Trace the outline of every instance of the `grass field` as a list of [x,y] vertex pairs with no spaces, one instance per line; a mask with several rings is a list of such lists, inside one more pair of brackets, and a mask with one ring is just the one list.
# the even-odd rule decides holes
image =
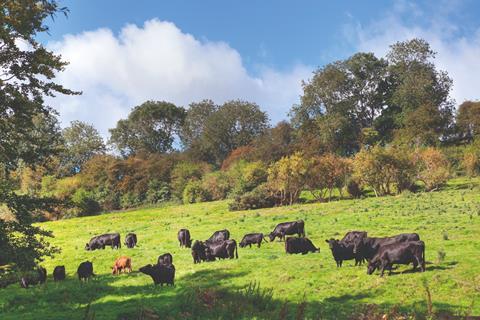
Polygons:
[[[397,306],[401,312],[415,313],[420,319],[427,314],[426,285],[431,294],[434,312],[447,311],[454,314],[480,314],[480,180],[455,179],[443,191],[357,200],[346,200],[240,212],[228,212],[228,201],[147,209],[44,223],[43,227],[54,232],[53,244],[63,249],[54,259],[43,262],[50,275],[45,285],[25,290],[15,284],[0,290],[0,319],[100,319],[261,318],[303,318],[344,319],[361,309],[361,305],[374,304],[381,310],[389,310]],[[408,272],[411,267],[400,266],[391,276],[366,275],[366,266],[354,267],[352,261],[346,261],[341,269],[336,267],[325,239],[333,237],[340,238],[349,230],[365,230],[372,236],[385,236],[405,232],[418,232],[426,244],[427,271],[423,273]],[[283,242],[266,243],[260,248],[239,248],[239,259],[193,265],[190,249],[180,249],[176,238],[177,230],[185,227],[190,230],[194,239],[207,239],[214,230],[228,228],[238,243],[246,232],[270,232],[277,223],[298,219],[305,220],[307,236],[321,249],[320,253],[304,255],[285,255]],[[135,270],[148,263],[155,263],[159,254],[172,252],[177,272],[175,287],[154,287],[151,278],[135,271],[128,275],[113,276],[110,269],[116,257],[126,255],[132,257]],[[122,237],[128,232],[135,232],[139,239],[139,247],[132,249],[85,251],[84,246],[91,236],[109,232],[120,232]],[[86,260],[92,260],[97,277],[88,284],[80,284],[75,274],[78,264]],[[62,283],[53,283],[51,273],[55,265],[66,265],[68,279]]]

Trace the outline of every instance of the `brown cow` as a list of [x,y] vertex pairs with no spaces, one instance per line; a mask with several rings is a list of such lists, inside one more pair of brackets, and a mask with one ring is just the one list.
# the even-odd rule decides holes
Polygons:
[[131,258],[129,257],[124,256],[117,258],[112,268],[113,272],[111,273],[115,275],[120,273],[121,272],[126,272],[130,273],[132,270],[131,262]]

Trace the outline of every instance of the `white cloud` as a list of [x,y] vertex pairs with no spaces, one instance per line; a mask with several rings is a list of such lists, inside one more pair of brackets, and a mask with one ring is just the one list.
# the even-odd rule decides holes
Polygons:
[[[457,25],[448,18],[446,13],[456,9],[451,4],[444,2],[439,3],[435,12],[426,12],[409,2],[403,1],[393,8],[393,10],[382,19],[365,26],[358,24],[354,27],[350,26],[345,30],[354,31],[353,43],[359,51],[370,51],[380,56],[384,56],[389,49],[389,46],[397,41],[402,41],[416,37],[422,38],[428,41],[437,53],[435,63],[439,69],[447,71],[454,83],[451,94],[458,104],[466,100],[480,100],[480,79],[478,75],[480,71],[480,28],[471,34],[463,35],[459,31]],[[407,22],[408,18],[413,16],[416,21],[423,21],[422,25]]]
[[62,123],[65,127],[72,120],[80,120],[93,123],[106,138],[109,128],[114,127],[117,120],[128,115],[131,108],[147,100],[166,100],[186,107],[191,102],[208,98],[220,103],[230,99],[243,99],[257,103],[268,112],[273,122],[283,119],[293,103],[296,103],[301,92],[301,80],[308,77],[312,69],[303,65],[299,65],[286,72],[282,72],[264,67],[256,77],[248,73],[243,64],[240,54],[224,42],[200,41],[178,29],[173,23],[156,20],[145,21],[144,26],[126,25],[116,37],[110,29],[100,29],[75,35],[66,35],[60,42],[50,43],[48,47],[62,55],[63,59],[70,62],[65,71],[59,74],[58,81],[71,89],[84,91],[82,96],[58,97],[49,102],[59,111]]

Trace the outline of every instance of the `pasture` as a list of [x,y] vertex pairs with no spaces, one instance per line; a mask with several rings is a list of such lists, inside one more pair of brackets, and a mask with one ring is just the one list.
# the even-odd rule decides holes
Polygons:
[[[396,308],[403,312],[415,313],[420,319],[428,314],[427,289],[430,293],[433,311],[439,313],[443,311],[459,315],[469,314],[480,315],[480,180],[454,179],[442,191],[375,198],[315,203],[249,211],[228,212],[228,201],[183,205],[176,205],[43,223],[42,227],[53,231],[55,237],[51,242],[63,250],[53,258],[41,263],[47,269],[49,276],[46,284],[25,290],[14,284],[0,291],[0,307],[1,319],[141,319],[219,318],[223,319],[256,318],[303,318],[344,319],[362,310],[362,305],[375,304],[381,311]],[[410,273],[411,266],[399,266],[391,276],[379,277],[378,272],[370,276],[366,274],[366,266],[354,267],[354,261],[345,261],[342,268],[337,268],[325,239],[342,237],[348,230],[365,230],[372,236],[386,236],[406,232],[418,232],[426,245],[427,272]],[[252,232],[269,233],[279,222],[303,219],[307,236],[320,248],[320,253],[301,255],[286,255],[282,242],[264,243],[261,248],[238,248],[239,259],[218,261],[193,265],[190,249],[180,249],[176,238],[178,229],[189,228],[193,239],[207,239],[213,231],[225,228],[230,230],[232,238],[239,242],[244,234]],[[134,271],[147,263],[155,263],[159,255],[169,251],[173,255],[176,272],[176,287],[155,287],[150,277],[138,272],[116,276],[110,274],[114,259],[122,255],[131,256]],[[119,232],[122,237],[122,248],[117,250],[84,251],[85,243],[93,236],[107,232]],[[97,275],[90,283],[80,284],[75,274],[78,264],[86,260],[92,261]],[[51,274],[55,265],[66,265],[67,281],[54,283]],[[123,238],[129,231],[138,234],[138,247],[128,250],[123,244]]]

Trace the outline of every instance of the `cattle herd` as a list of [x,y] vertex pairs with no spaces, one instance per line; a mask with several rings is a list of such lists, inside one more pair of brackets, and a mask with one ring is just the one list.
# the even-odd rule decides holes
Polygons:
[[[407,233],[389,237],[369,237],[366,231],[349,231],[341,240],[331,239],[325,240],[328,244],[337,267],[341,267],[344,260],[355,260],[355,266],[361,265],[367,260],[367,274],[372,274],[376,269],[380,269],[380,276],[384,276],[384,271],[388,270],[390,275],[393,264],[413,264],[413,271],[419,266],[421,271],[425,271],[425,245],[417,233]],[[192,240],[189,229],[180,229],[177,236],[180,247],[190,248],[194,264],[222,259],[229,259],[238,258],[237,242],[230,238],[230,233],[227,229],[216,231],[205,241],[195,240],[192,245]],[[277,238],[285,243],[285,253],[290,254],[304,254],[321,251],[305,235],[305,224],[303,220],[279,223],[268,236],[271,243]],[[150,276],[155,284],[174,286],[175,268],[173,264],[173,257],[169,252],[159,256],[156,265],[149,264],[139,268],[140,272]],[[119,232],[92,237],[85,247],[85,250],[105,249],[108,245],[113,249],[121,248],[121,241]],[[112,270],[113,275],[132,272],[132,259],[124,255],[115,260]],[[255,245],[259,248],[263,242],[269,243],[263,233],[251,233],[245,235],[239,244],[240,248]],[[31,285],[46,282],[47,273],[44,267],[37,267],[37,276],[22,277],[20,283],[22,287],[27,288]],[[78,266],[77,274],[80,281],[88,281],[90,277],[94,275],[92,262],[84,261]],[[55,266],[53,273],[54,281],[60,281],[66,278],[65,266]],[[130,232],[125,238],[124,244],[129,248],[134,248],[137,244],[137,235]],[[298,235],[295,237],[285,237],[288,235]]]

